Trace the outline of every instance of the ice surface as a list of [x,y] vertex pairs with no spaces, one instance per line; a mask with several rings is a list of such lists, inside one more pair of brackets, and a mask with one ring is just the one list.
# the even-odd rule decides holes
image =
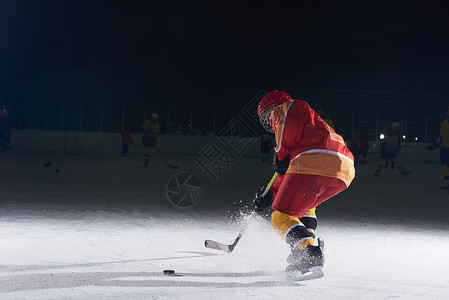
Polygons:
[[[246,220],[243,208],[250,203],[255,192],[272,177],[271,165],[261,165],[257,159],[237,159],[216,183],[210,183],[195,166],[191,157],[166,156],[171,164],[179,165],[180,169],[169,169],[161,158],[155,155],[149,169],[144,169],[142,156],[135,154],[126,159],[110,154],[92,154],[76,157],[50,153],[29,153],[38,162],[53,161],[52,167],[41,169],[14,153],[0,155],[0,192],[0,299],[305,299],[447,299],[449,294],[449,194],[439,192],[442,184],[442,168],[437,164],[405,163],[413,172],[409,178],[402,178],[397,171],[383,170],[381,179],[372,176],[376,163],[372,162],[357,169],[357,176],[350,189],[321,205],[317,210],[319,221],[317,234],[325,239],[325,277],[319,280],[296,283],[286,280],[283,272],[289,250],[284,241],[273,232],[267,213],[251,221],[248,229],[231,255],[204,248],[204,239],[211,239],[231,244]],[[202,201],[193,208],[179,209],[170,204],[166,197],[167,181],[180,171],[193,172],[203,183]],[[163,276],[163,269],[174,269],[179,276]]]

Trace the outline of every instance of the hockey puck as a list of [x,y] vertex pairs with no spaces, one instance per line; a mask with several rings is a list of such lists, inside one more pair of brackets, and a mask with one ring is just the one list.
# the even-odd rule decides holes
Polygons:
[[58,173],[59,171],[59,169],[56,169],[55,172]]
[[166,275],[174,275],[175,274],[175,270],[163,270],[163,274]]

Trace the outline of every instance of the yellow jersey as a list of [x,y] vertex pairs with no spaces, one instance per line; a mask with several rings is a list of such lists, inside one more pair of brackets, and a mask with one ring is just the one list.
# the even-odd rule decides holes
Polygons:
[[158,122],[152,122],[151,120],[147,120],[143,122],[142,126],[143,132],[144,134],[150,136],[148,137],[153,137],[158,135],[160,131],[160,126]]
[[440,135],[442,139],[442,146],[448,148],[449,148],[449,120],[447,119],[442,122],[440,126]]

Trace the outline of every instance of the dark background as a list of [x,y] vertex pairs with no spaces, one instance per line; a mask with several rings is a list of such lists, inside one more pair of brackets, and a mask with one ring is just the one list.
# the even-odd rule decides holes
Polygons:
[[[293,97],[309,101],[314,107],[322,104],[347,136],[351,132],[346,121],[354,116],[372,127],[379,113],[385,126],[395,120],[420,120],[412,131],[417,131],[427,117],[431,128],[436,130],[443,117],[449,93],[449,20],[445,1],[282,1],[29,1],[0,1],[0,100],[10,108],[13,127],[18,128],[79,130],[80,109],[84,119],[82,130],[121,131],[123,115],[136,131],[144,117],[155,111],[161,115],[162,125],[167,117],[187,121],[194,114],[194,127],[208,129],[212,126],[200,120],[209,118],[212,110],[225,121],[262,90],[281,89],[291,93]],[[65,116],[63,126],[59,117],[63,111]]]

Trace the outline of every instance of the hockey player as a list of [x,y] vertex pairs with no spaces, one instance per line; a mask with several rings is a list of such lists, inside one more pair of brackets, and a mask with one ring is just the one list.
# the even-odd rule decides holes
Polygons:
[[447,107],[446,108],[446,120],[443,121],[440,125],[441,148],[440,149],[440,163],[443,167],[444,177],[444,183],[445,183],[441,188],[442,190],[447,191],[449,192],[449,106]]
[[400,129],[400,124],[397,122],[393,122],[391,125],[391,129],[386,132],[384,139],[381,145],[380,154],[381,152],[381,158],[375,171],[373,176],[380,176],[381,170],[387,166],[390,160],[393,168],[396,167],[400,173],[404,176],[410,175],[411,171],[405,170],[400,159],[398,157],[401,147],[400,142],[401,138]]
[[6,105],[1,105],[0,108],[0,148],[2,153],[6,153],[6,150],[10,150],[11,136],[11,130],[9,120],[9,116],[8,111]]
[[122,131],[121,139],[122,145],[122,149],[121,156],[123,157],[127,157],[127,154],[129,147],[130,144],[134,144],[134,142],[131,136],[131,129],[132,128],[128,127]]
[[309,271],[313,273],[316,278],[323,276],[322,267],[324,263],[323,242],[320,237],[315,243],[315,230],[317,226],[316,206],[346,189],[352,181],[355,175],[353,156],[347,147],[342,137],[335,132],[306,102],[299,100],[294,100],[285,92],[274,90],[267,94],[261,101],[258,108],[258,114],[261,122],[266,130],[275,134],[276,145],[273,160],[274,169],[279,175],[267,194],[262,196],[265,186],[257,193],[254,202],[256,211],[261,211],[272,205],[273,212],[271,217],[273,229],[291,246],[291,253],[287,259],[288,265],[286,269],[287,275],[294,279],[298,279]]
[[156,147],[160,130],[160,126],[158,121],[159,117],[157,113],[152,113],[149,120],[144,121],[142,125],[143,133],[142,142],[145,149],[144,152],[144,167],[148,167],[152,152],[152,148]]
[[364,134],[360,136],[358,135],[354,135],[351,140],[351,152],[353,153],[355,161],[355,165],[357,168],[360,158],[361,157],[362,157],[360,163],[361,164],[366,164],[367,150],[368,152],[369,146],[369,142],[368,135]]
[[440,163],[443,167],[444,184],[440,189],[449,193],[449,105],[446,108],[446,118],[440,125],[440,135],[427,149],[431,151],[435,150],[440,146]]

